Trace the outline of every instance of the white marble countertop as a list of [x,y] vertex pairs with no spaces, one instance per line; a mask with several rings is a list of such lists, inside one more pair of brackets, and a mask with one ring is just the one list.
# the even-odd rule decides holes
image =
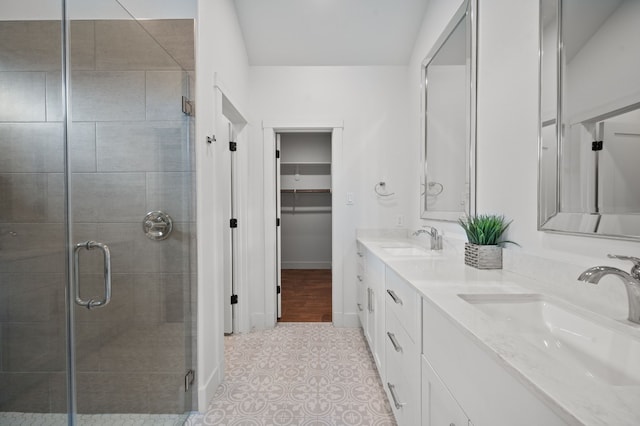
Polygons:
[[391,256],[381,247],[392,245],[416,245],[416,240],[403,238],[370,238],[359,236],[358,242],[380,259],[389,267],[414,286],[426,302],[431,304],[447,317],[465,334],[522,383],[543,400],[568,424],[585,425],[640,425],[640,382],[631,379],[622,385],[611,385],[589,375],[584,368],[556,360],[551,352],[526,340],[505,322],[485,314],[461,298],[458,294],[542,294],[544,299],[581,317],[631,337],[640,345],[640,327],[626,321],[616,321],[571,304],[549,292],[549,286],[517,274],[501,270],[480,270],[464,265],[463,256],[459,250],[447,249],[437,253],[431,252],[425,257]]

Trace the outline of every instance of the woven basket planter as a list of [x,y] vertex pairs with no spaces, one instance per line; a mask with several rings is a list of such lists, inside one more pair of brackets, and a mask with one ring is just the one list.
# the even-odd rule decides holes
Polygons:
[[469,243],[465,243],[465,264],[478,269],[502,269],[502,248],[496,245],[478,245]]

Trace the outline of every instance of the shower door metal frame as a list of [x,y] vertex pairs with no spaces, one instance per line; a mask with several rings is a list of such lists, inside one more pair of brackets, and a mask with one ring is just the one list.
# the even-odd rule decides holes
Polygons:
[[62,62],[61,66],[63,141],[64,153],[64,225],[66,264],[66,295],[65,299],[66,327],[66,356],[67,412],[68,426],[76,425],[77,417],[76,361],[75,342],[75,319],[74,304],[71,299],[75,293],[73,283],[77,280],[74,261],[75,247],[72,232],[72,203],[70,191],[71,186],[69,132],[71,117],[70,105],[71,93],[70,89],[71,77],[70,72],[71,68],[70,55],[71,50],[70,43],[70,19],[68,13],[68,5],[67,0],[61,0],[62,13],[61,24],[61,50]]

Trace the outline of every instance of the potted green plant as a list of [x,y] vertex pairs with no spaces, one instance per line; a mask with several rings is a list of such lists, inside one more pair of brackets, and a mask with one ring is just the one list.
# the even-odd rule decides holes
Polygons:
[[509,226],[511,221],[507,222],[503,215],[476,215],[474,216],[467,216],[458,220],[467,235],[468,241],[465,245],[465,264],[480,269],[502,269],[502,248],[500,244],[513,242],[500,239]]

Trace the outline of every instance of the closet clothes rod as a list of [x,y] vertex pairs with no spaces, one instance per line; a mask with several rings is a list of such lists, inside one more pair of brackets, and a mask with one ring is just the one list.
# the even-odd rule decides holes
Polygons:
[[331,213],[333,208],[326,206],[328,207],[287,207],[283,206],[281,209],[281,213],[285,214],[290,213],[290,214],[303,213]]
[[331,189],[281,189],[280,193],[295,193],[293,194],[300,193],[331,193]]

